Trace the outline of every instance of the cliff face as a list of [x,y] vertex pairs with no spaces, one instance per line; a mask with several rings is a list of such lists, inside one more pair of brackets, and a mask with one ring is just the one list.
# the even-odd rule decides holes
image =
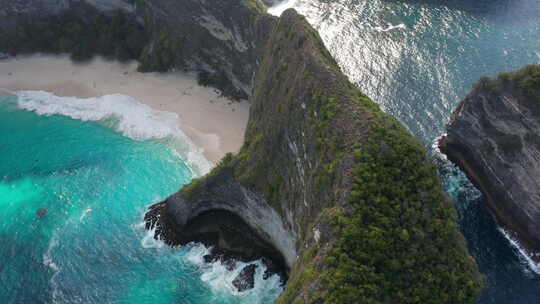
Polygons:
[[164,64],[166,70],[170,66],[184,70],[197,71],[205,71],[203,81],[209,84],[221,88],[228,96],[243,98],[247,98],[252,92],[257,60],[260,56],[262,43],[266,41],[269,29],[275,18],[260,14],[261,7],[256,7],[257,1],[246,2],[237,0],[206,0],[202,1],[196,0],[179,1],[164,0],[160,1],[146,1],[143,9],[138,9],[144,13],[147,27],[151,33],[152,39],[140,58],[142,70],[161,70]]
[[463,100],[454,113],[447,127],[447,136],[440,141],[441,151],[447,154],[448,158],[464,170],[468,177],[484,194],[494,215],[502,226],[516,233],[522,244],[532,252],[540,252],[540,92],[540,66],[529,66],[515,73],[509,74],[502,74],[496,79],[483,78],[475,90]]
[[[273,27],[258,69],[250,101],[252,105],[244,146],[237,155],[229,155],[207,176],[196,181],[154,208],[149,214],[149,226],[158,228],[156,237],[172,240],[198,240],[189,227],[189,222],[197,222],[210,210],[225,210],[242,218],[247,226],[281,254],[290,274],[286,289],[277,303],[347,303],[379,301],[393,303],[473,303],[483,283],[473,260],[467,253],[463,238],[458,232],[453,206],[442,190],[435,170],[423,147],[394,119],[380,111],[378,107],[348,81],[325,48],[316,32],[303,17],[288,9]],[[223,249],[230,249],[226,240],[219,239],[214,243]],[[225,225],[220,236],[227,235]]]

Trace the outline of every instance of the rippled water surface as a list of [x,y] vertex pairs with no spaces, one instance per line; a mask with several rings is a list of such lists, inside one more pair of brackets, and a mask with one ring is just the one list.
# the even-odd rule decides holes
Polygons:
[[199,245],[172,249],[154,240],[143,224],[143,215],[148,205],[162,200],[198,175],[208,170],[208,165],[186,138],[170,135],[177,134],[177,118],[175,114],[155,111],[126,96],[114,95],[93,99],[60,98],[44,92],[25,92],[16,97],[0,97],[0,304],[41,303],[180,303],[205,304],[272,303],[281,290],[277,276],[262,282],[263,267],[258,260],[255,289],[242,293],[236,292],[231,282],[245,264],[239,262],[235,270],[229,271],[219,263],[203,264],[203,257],[209,250]]
[[[443,134],[445,124],[456,105],[472,89],[471,85],[482,76],[515,70],[525,65],[540,62],[540,0],[483,0],[477,1],[455,0],[448,1],[426,0],[343,0],[339,1],[305,0],[291,0],[271,9],[272,13],[277,14],[289,7],[297,8],[319,31],[325,43],[337,60],[344,72],[367,94],[380,104],[385,111],[397,117],[430,148],[435,139]],[[487,276],[488,286],[479,302],[483,303],[540,303],[540,266],[529,264],[518,252],[497,228],[485,207],[484,199],[459,172],[443,160],[439,159],[440,168],[449,193],[456,198],[463,231],[483,273]],[[442,157],[433,149],[436,158]]]

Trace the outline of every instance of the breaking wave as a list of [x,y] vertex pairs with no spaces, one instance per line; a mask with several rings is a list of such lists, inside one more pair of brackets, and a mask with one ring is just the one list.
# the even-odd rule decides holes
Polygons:
[[203,175],[211,170],[212,164],[204,158],[202,151],[180,129],[180,119],[176,113],[155,110],[127,95],[115,94],[92,98],[60,97],[48,92],[40,91],[21,91],[15,93],[18,97],[18,106],[23,109],[35,112],[40,115],[61,115],[84,121],[97,121],[106,124],[126,136],[136,140],[166,139],[170,138],[174,139],[174,148],[179,152],[179,156],[185,160],[195,176]]

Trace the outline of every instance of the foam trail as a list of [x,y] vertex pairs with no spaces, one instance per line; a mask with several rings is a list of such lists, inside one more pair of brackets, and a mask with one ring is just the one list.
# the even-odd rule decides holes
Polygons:
[[42,258],[43,262],[42,263],[49,268],[50,268],[53,273],[49,281],[49,283],[52,288],[52,297],[53,303],[57,303],[60,296],[59,287],[57,280],[56,280],[62,269],[54,262],[52,255],[53,250],[59,245],[59,230],[57,229],[53,234],[50,241],[47,249]]
[[179,156],[187,162],[194,176],[204,175],[212,169],[212,164],[204,158],[202,151],[180,130],[180,119],[176,113],[155,110],[148,106],[139,102],[133,98],[126,95],[118,94],[106,95],[101,97],[91,98],[60,97],[48,92],[40,91],[20,91],[15,93],[18,97],[18,106],[23,109],[35,112],[40,115],[52,115],[56,114],[66,116],[84,121],[97,121],[118,120],[113,127],[126,136],[136,140],[162,139],[170,137],[177,139],[175,147],[179,153]]
[[83,219],[93,210],[89,207],[85,209],[81,215],[79,219],[79,221],[81,221],[82,223]]
[[518,256],[521,262],[525,265],[533,272],[540,275],[540,263],[535,262],[532,257],[540,255],[540,253],[535,253],[531,254],[523,247],[521,245],[513,235],[508,231],[500,227],[498,229],[509,242],[510,242],[511,246],[517,250],[519,255]]
[[374,29],[380,32],[386,32],[395,29],[404,29],[406,28],[405,24],[401,24],[395,25],[388,24],[388,27],[385,29],[381,27],[375,27]]

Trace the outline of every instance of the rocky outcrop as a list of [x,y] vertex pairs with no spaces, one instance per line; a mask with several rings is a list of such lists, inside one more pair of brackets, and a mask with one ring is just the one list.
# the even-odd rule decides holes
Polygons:
[[152,70],[156,69],[154,60],[160,56],[159,49],[171,49],[171,58],[167,58],[175,68],[193,71],[203,71],[205,83],[216,86],[232,97],[247,98],[252,92],[257,63],[262,51],[261,47],[266,40],[271,26],[274,20],[271,16],[260,14],[261,7],[257,7],[258,0],[245,1],[237,0],[220,0],[208,1],[192,0],[180,1],[163,0],[145,2],[146,7],[138,10],[144,12],[147,27],[152,34],[153,39],[141,57],[141,67],[145,70]]
[[[359,300],[401,303],[472,303],[478,295],[483,281],[474,262],[467,252],[463,238],[457,230],[454,208],[442,189],[433,165],[424,148],[394,119],[380,111],[378,107],[346,79],[313,28],[293,10],[287,10],[273,27],[261,58],[250,100],[252,105],[244,145],[238,155],[229,155],[208,175],[193,182],[159,205],[162,212],[151,225],[157,228],[156,238],[185,237],[191,235],[190,222],[196,222],[209,211],[225,211],[241,218],[246,225],[245,231],[253,231],[282,255],[290,276],[287,286],[277,303],[352,303]],[[225,243],[227,232],[222,230],[217,245]]]
[[250,289],[254,288],[254,277],[257,267],[257,265],[253,264],[246,266],[242,269],[238,275],[232,282],[232,283],[238,290],[240,292]]
[[[439,144],[442,152],[462,169],[473,183],[483,192],[492,211],[500,225],[516,234],[521,243],[532,253],[540,251],[540,92],[540,66],[529,66],[515,73],[504,73],[495,79],[483,78],[472,93],[465,98],[455,111],[447,127],[447,135],[442,138]],[[535,258],[540,261],[540,255]]]

